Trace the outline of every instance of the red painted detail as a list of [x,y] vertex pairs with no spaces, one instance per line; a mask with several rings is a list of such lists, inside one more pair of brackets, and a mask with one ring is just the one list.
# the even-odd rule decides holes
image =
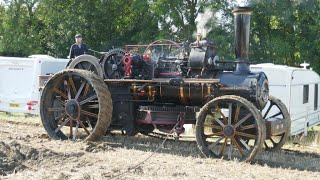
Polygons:
[[127,77],[131,75],[131,69],[132,59],[130,55],[130,54],[127,53],[122,59],[122,61],[124,65],[124,76],[128,76]]
[[140,96],[145,96],[145,91],[143,90],[140,91]]
[[39,103],[37,102],[39,101],[31,101],[27,102],[27,105],[29,106],[33,106]]
[[28,106],[28,110],[32,110],[32,106]]

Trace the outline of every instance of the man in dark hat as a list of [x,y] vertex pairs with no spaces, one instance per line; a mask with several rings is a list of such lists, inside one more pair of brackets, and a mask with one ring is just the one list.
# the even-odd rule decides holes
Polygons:
[[82,38],[81,34],[77,34],[75,37],[75,39],[76,43],[71,46],[69,55],[69,59],[74,59],[74,58],[83,54],[87,54],[88,52],[88,48],[86,44],[82,43]]

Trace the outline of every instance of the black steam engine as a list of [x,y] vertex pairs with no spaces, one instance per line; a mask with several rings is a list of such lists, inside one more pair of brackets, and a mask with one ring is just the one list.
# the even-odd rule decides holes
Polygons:
[[[273,149],[279,149],[285,142],[290,130],[290,118],[284,104],[274,97],[269,97],[268,80],[264,72],[256,73],[250,72],[248,55],[249,41],[250,17],[251,11],[245,7],[239,7],[234,10],[235,22],[235,47],[236,61],[220,61],[217,54],[217,49],[213,43],[198,36],[196,42],[189,44],[183,43],[179,44],[168,40],[160,40],[147,45],[127,45],[126,50],[118,49],[113,49],[103,55],[100,60],[90,55],[82,55],[73,60],[68,69],[55,74],[46,84],[43,90],[40,105],[42,122],[50,137],[57,139],[76,139],[82,137],[88,140],[95,140],[109,131],[119,130],[128,135],[134,135],[138,133],[147,134],[155,131],[173,134],[178,138],[185,130],[184,124],[195,124],[196,139],[201,152],[208,157],[222,157],[231,158],[235,156],[247,161],[253,159],[260,148]],[[139,52],[140,48],[144,48],[144,53]]]

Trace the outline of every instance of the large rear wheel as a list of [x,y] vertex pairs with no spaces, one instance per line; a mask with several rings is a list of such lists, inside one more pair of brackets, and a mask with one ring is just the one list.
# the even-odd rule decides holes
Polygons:
[[[196,139],[198,146],[203,154],[207,157],[212,157],[230,159],[237,158],[243,161],[251,161],[260,150],[265,139],[265,125],[260,112],[258,110],[252,103],[245,99],[238,96],[227,95],[225,96],[217,97],[205,104],[199,113],[196,125]],[[247,142],[251,139],[255,140],[252,145]]]
[[93,141],[104,135],[111,122],[112,112],[112,101],[110,93],[107,86],[100,77],[98,77],[95,73],[83,70],[69,69],[56,73],[47,83],[43,90],[40,103],[40,113],[42,122],[45,129],[51,138],[56,139],[70,139],[74,140],[79,139],[83,139],[87,141]]

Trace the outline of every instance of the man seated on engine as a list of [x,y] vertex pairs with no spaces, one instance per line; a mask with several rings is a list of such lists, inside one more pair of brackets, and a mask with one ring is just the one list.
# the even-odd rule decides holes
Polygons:
[[75,41],[76,43],[71,46],[69,56],[70,61],[68,62],[67,66],[69,66],[69,65],[74,58],[81,55],[89,53],[88,52],[88,48],[86,44],[82,43],[82,38],[81,34],[77,34],[75,37]]

